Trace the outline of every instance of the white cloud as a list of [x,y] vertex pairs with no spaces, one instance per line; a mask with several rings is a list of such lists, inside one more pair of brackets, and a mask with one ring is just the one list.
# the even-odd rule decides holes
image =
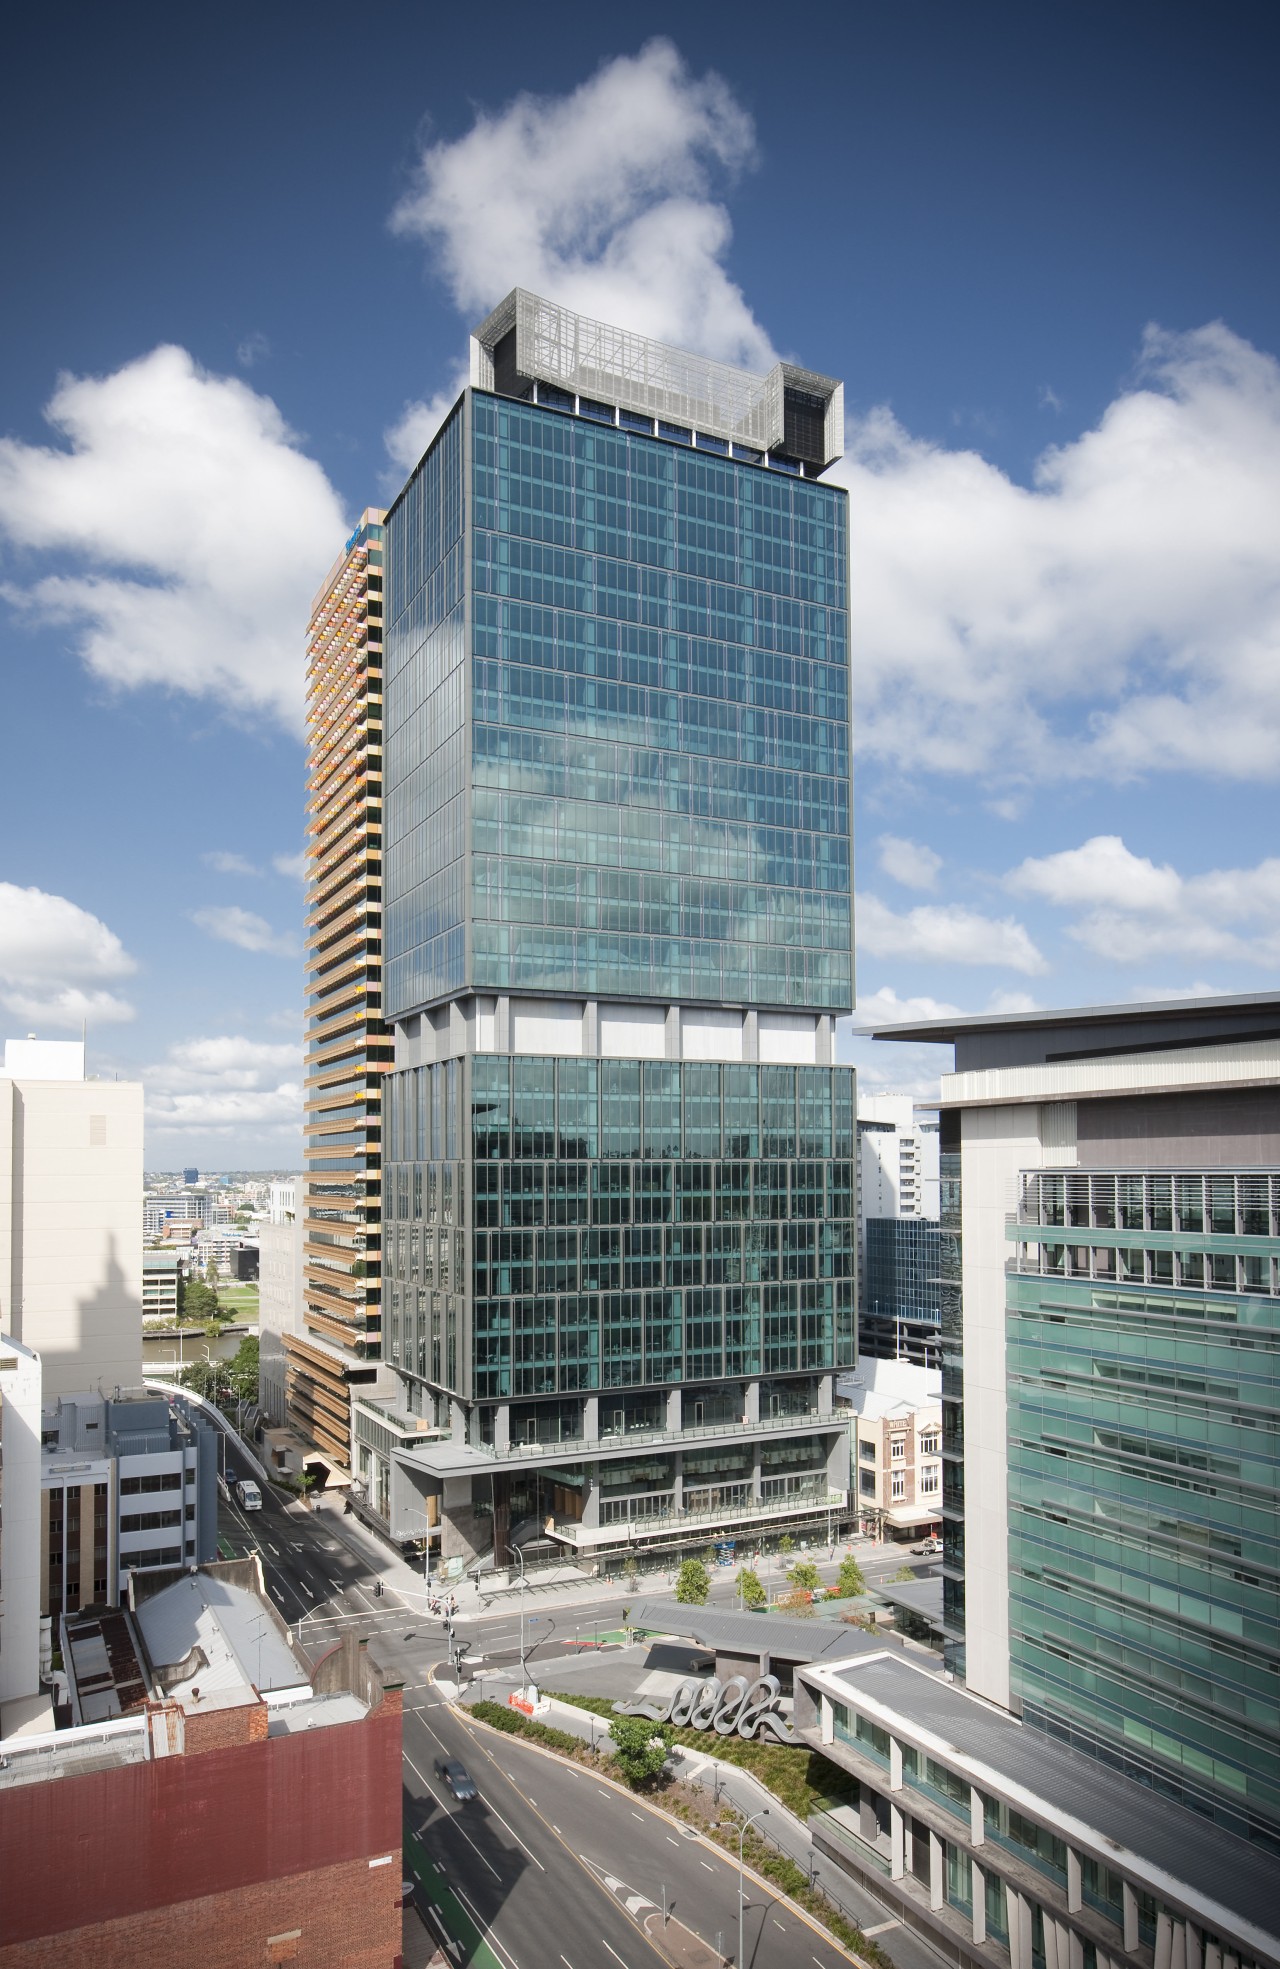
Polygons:
[[750,164],[755,149],[752,119],[717,74],[694,77],[671,42],[656,38],[634,55],[614,58],[565,97],[519,96],[497,113],[481,113],[464,136],[424,147],[412,184],[391,215],[392,230],[424,239],[458,309],[477,319],[517,284],[548,295],[581,312],[735,363],[761,368],[774,360],[770,342],[723,266],[732,228],[713,187]]
[[287,956],[297,956],[296,941],[286,933],[277,933],[265,919],[238,906],[214,907],[210,906],[192,912],[192,921],[212,937],[251,952]]
[[203,854],[201,858],[204,863],[219,874],[255,877],[261,876],[262,870],[237,853],[225,851],[210,851]]
[[27,1022],[77,1028],[85,1021],[97,1025],[127,1021],[134,1016],[134,1006],[104,987],[132,975],[138,968],[118,937],[101,920],[64,897],[0,881],[0,1001],[11,1015]]
[[927,846],[889,834],[879,836],[879,865],[883,871],[900,884],[914,889],[933,890],[937,885],[937,875],[943,864],[943,858]]
[[960,1016],[960,1007],[926,996],[911,996],[901,999],[891,986],[882,986],[872,994],[859,996],[851,1030],[871,1030],[891,1024],[919,1023],[929,1019]]
[[254,330],[239,342],[236,352],[237,360],[243,368],[251,368],[258,362],[270,356],[271,346],[268,337],[260,330]]
[[1046,962],[1023,926],[1012,918],[992,919],[960,905],[920,905],[899,916],[873,895],[863,893],[856,905],[856,942],[860,952],[879,957],[1006,967],[1031,976],[1047,970]]
[[2,590],[11,604],[40,623],[67,623],[87,668],[113,686],[169,689],[211,698],[236,714],[265,713],[299,732],[303,698],[302,636],[312,594],[346,535],[341,503],[320,466],[304,455],[273,402],[238,380],[208,374],[180,347],[161,347],[102,378],[61,378],[45,414],[61,442],[47,447],[0,439],[0,531],[18,549],[71,557],[73,569]]
[[282,876],[299,881],[305,881],[307,873],[307,857],[304,850],[293,854],[278,854],[272,857],[272,868]]
[[1275,966],[1280,960],[1280,858],[1267,858],[1251,869],[1219,869],[1186,878],[1169,864],[1160,865],[1132,853],[1119,836],[1096,836],[1075,849],[1024,861],[1004,878],[1010,890],[1041,896],[1058,908],[1084,911],[1069,927],[1069,934],[1096,954],[1119,963],[1141,963],[1153,958],[1176,957],[1198,961],[1214,959]]
[[1169,865],[1158,867],[1148,859],[1133,855],[1119,836],[1095,836],[1080,847],[1040,858],[1028,858],[1005,878],[1006,886],[1016,893],[1039,895],[1059,907],[1103,903],[1124,908],[1165,910],[1176,907],[1182,884],[1178,873]]
[[237,1036],[198,1038],[172,1046],[163,1062],[144,1067],[148,1135],[190,1137],[196,1133],[226,1138],[238,1133],[298,1131],[302,1120],[301,1051],[300,1044],[265,1044]]
[[832,474],[848,483],[858,571],[853,597],[861,750],[916,770],[1031,776],[1104,775],[1119,779],[1158,769],[1242,779],[1270,779],[1280,772],[1280,364],[1221,325],[1183,335],[1147,330],[1139,380],[1115,399],[1094,429],[1041,455],[1029,490],[972,451],[950,451],[912,436],[882,407],[851,427],[847,457]]
[[437,392],[427,401],[407,401],[400,418],[384,432],[384,442],[392,462],[406,473],[413,471],[468,382],[468,372],[465,368],[458,372],[452,384]]

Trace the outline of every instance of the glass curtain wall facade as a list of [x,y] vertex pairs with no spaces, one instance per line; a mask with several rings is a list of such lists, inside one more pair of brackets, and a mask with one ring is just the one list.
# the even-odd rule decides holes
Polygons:
[[1280,1282],[1280,1171],[1215,1167],[1158,1172],[1094,1169],[1023,1174],[1007,1297],[1011,1669],[1026,1720],[1280,1853]]
[[345,1467],[351,1454],[350,1383],[375,1380],[380,1349],[381,1088],[393,1056],[390,1036],[381,1018],[383,512],[368,509],[316,597],[307,631],[308,784],[307,1002],[304,1215],[304,1333],[286,1335],[286,1404],[290,1425]]
[[511,395],[468,389],[387,518],[386,1013],[398,1036],[385,1176],[387,1357],[403,1379],[407,1407],[474,1449],[501,1455],[514,1427],[558,1441],[607,1428],[603,1390],[619,1389],[668,1427],[672,1389],[737,1380],[733,1415],[751,1417],[764,1382],[789,1375],[830,1412],[830,1373],[855,1357],[856,1239],[852,1071],[833,1066],[832,1019],[852,1005],[850,754],[846,496],[793,461],[513,375]]
[[869,1218],[865,1226],[865,1260],[858,1342],[862,1353],[882,1358],[902,1358],[931,1368],[940,1365],[940,1229],[938,1221],[915,1217]]

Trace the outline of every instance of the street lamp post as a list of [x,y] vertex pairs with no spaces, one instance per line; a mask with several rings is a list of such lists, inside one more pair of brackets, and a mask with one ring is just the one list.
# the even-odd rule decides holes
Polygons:
[[[770,1815],[769,1808],[764,1808],[749,1817],[737,1828],[739,1841],[738,1946],[736,1969],[742,1969],[744,1957],[744,1849],[745,1833],[757,1820]],[[734,1829],[732,1821],[721,1822],[717,1820],[710,1829]]]
[[508,1546],[508,1551],[519,1560],[521,1593],[520,1612],[520,1657],[522,1688],[527,1686],[527,1677],[525,1635],[525,1567],[522,1549]]

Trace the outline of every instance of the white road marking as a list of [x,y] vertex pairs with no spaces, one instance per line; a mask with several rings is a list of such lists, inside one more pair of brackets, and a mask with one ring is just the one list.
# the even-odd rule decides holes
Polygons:
[[604,1938],[601,1938],[602,1944],[614,1958],[618,1962],[623,1965],[623,1969],[628,1969],[623,1959]]
[[503,1816],[490,1802],[486,1800],[486,1807],[504,1826],[511,1835],[540,1869],[545,1872],[546,1868]]
[[703,1861],[698,1862],[707,1870],[715,1872],[715,1868],[710,1863]]
[[670,1835],[666,1835],[668,1843],[675,1845],[679,1844],[678,1840],[674,1839]]

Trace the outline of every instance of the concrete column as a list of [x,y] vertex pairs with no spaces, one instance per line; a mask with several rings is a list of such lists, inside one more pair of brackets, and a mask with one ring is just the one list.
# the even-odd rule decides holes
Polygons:
[[751,1482],[752,1488],[751,1493],[753,1502],[759,1504],[762,1499],[762,1463],[760,1446],[756,1444],[753,1456]]
[[679,1433],[683,1426],[682,1411],[682,1392],[680,1386],[675,1386],[668,1391],[666,1403],[666,1429],[672,1433]]
[[506,1455],[510,1448],[510,1404],[502,1403],[496,1408],[494,1428],[494,1446],[497,1455]]
[[598,1442],[600,1433],[599,1416],[599,1398],[595,1395],[585,1398],[583,1414],[583,1439],[590,1442]]
[[985,1842],[985,1826],[982,1796],[977,1786],[970,1786],[971,1842],[975,1848],[981,1848]]
[[599,1057],[599,1024],[598,1001],[594,999],[588,999],[584,1005],[583,1022],[583,1049],[585,1057]]
[[599,1527],[600,1519],[600,1509],[601,1491],[598,1479],[594,1476],[587,1479],[584,1493],[583,1526]]
[[822,1014],[818,1016],[816,1030],[816,1065],[826,1067],[834,1064],[834,1020],[831,1014]]
[[672,1507],[675,1512],[683,1511],[683,1453],[675,1450],[673,1457],[674,1465],[674,1478]]
[[902,1764],[902,1751],[900,1741],[895,1737],[890,1737],[890,1766],[889,1789],[894,1792],[900,1791],[903,1787]]
[[452,1439],[456,1442],[464,1444],[467,1442],[467,1416],[465,1406],[456,1399],[450,1398],[450,1427]]
[[833,1388],[834,1378],[831,1373],[820,1375],[818,1383],[818,1413],[823,1416],[830,1416],[833,1411]]
[[1042,1928],[1045,1963],[1046,1969],[1060,1969],[1057,1944],[1057,1925],[1048,1912],[1042,1909]]
[[945,1895],[943,1842],[937,1833],[930,1829],[929,1836],[930,1868],[929,1891],[929,1904],[932,1911],[941,1910],[944,1905]]
[[1200,1930],[1193,1923],[1187,1922],[1185,1930],[1186,1969],[1204,1969],[1202,1936]]
[[891,1879],[902,1879],[905,1871],[905,1833],[903,1812],[896,1806],[891,1806]]
[[759,1058],[759,1032],[758,1013],[753,1007],[745,1012],[743,1031],[743,1061],[747,1063],[757,1063]]
[[1123,1905],[1123,1929],[1125,1950],[1131,1953],[1138,1948],[1140,1938],[1139,1934],[1138,1905],[1136,1891],[1126,1879],[1122,1885]]
[[[983,1870],[977,1862],[971,1860],[971,1906],[972,1938],[975,1944],[984,1943],[986,1938],[985,1877]],[[1052,1969],[1051,1965],[1046,1964],[1046,1969]]]
[[501,994],[497,997],[495,1009],[495,1051],[499,1053],[510,1053],[512,1028],[510,1000],[509,995]]
[[1082,1909],[1082,1867],[1080,1854],[1076,1849],[1068,1848],[1067,1861],[1067,1900],[1068,1912],[1075,1913]]
[[1220,1944],[1214,1941],[1210,1941],[1205,1944],[1204,1951],[1204,1969],[1222,1969],[1222,1953]]
[[744,1416],[748,1425],[758,1424],[760,1417],[760,1382],[756,1380],[746,1382],[744,1397]]
[[826,1694],[821,1694],[820,1699],[820,1717],[821,1739],[824,1744],[830,1744],[834,1742],[834,1713],[832,1701]]
[[665,1058],[670,1061],[678,1061],[681,1057],[681,1010],[679,1005],[669,1005],[666,1010],[665,1027]]
[[1084,1969],[1084,1955],[1083,1938],[1073,1929],[1069,1932],[1068,1945],[1068,1969]]

